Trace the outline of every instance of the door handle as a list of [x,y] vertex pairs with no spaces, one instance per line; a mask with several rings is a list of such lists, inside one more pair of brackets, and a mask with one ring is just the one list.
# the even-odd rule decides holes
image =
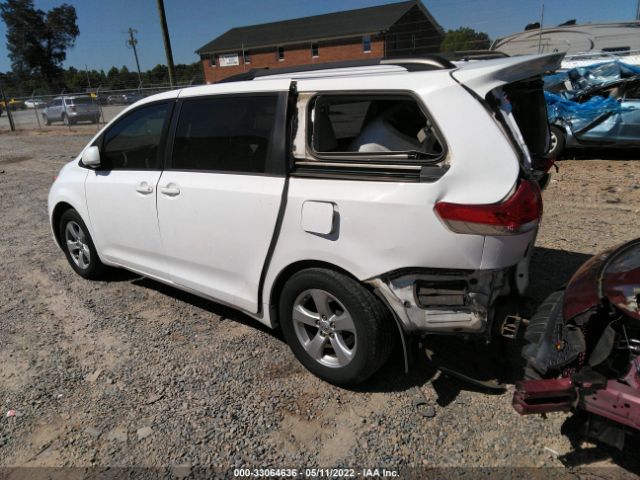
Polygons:
[[172,197],[180,194],[180,190],[178,186],[174,183],[170,183],[161,188],[160,186],[160,190],[162,194]]
[[153,187],[150,185],[145,181],[141,182],[136,185],[136,190],[138,193],[145,194],[149,194],[153,192]]

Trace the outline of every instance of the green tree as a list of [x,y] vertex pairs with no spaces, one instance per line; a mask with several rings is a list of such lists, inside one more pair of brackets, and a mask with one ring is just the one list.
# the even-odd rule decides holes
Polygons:
[[47,12],[35,8],[32,0],[5,0],[0,3],[0,15],[6,26],[7,47],[11,61],[13,72],[22,79],[40,77],[53,86],[57,83],[63,83],[61,66],[65,59],[67,50],[73,46],[79,33],[75,8],[66,4],[53,8]]
[[478,50],[489,49],[491,42],[487,33],[483,32],[478,32],[468,27],[461,27],[455,30],[448,30],[440,46],[441,52],[446,52],[472,50]]

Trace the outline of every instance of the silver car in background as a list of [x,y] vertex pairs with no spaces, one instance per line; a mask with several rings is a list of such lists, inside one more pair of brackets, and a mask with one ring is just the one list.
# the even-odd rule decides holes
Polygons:
[[71,125],[81,121],[89,121],[96,124],[100,118],[100,110],[97,102],[87,95],[73,96],[55,97],[44,109],[42,115],[43,122],[48,126],[53,122],[61,121],[66,125]]

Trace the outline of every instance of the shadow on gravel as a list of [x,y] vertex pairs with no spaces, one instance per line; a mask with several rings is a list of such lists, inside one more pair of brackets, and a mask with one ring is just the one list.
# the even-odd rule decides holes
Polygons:
[[565,421],[560,432],[568,438],[573,448],[573,450],[559,457],[559,460],[567,467],[574,469],[579,473],[578,467],[583,466],[588,466],[597,462],[610,461],[624,469],[636,475],[640,475],[640,458],[637,454],[640,450],[640,435],[628,436],[625,441],[624,452],[618,449],[599,442],[594,445],[590,444],[584,445],[584,434],[582,431],[586,417],[579,415],[573,415]]
[[543,301],[546,297],[566,284],[578,268],[591,257],[591,255],[563,250],[535,247],[532,257],[530,268],[530,283],[528,291],[528,295],[534,299],[537,304]]
[[106,272],[104,278],[101,279],[106,282],[126,282],[131,281],[136,279],[140,279],[145,278],[137,274],[124,269],[116,268],[109,268]]
[[[568,149],[564,152],[562,154],[561,160],[616,160],[624,161],[629,160],[637,160],[638,158],[639,148],[586,148],[584,149]],[[559,164],[561,167],[561,162]]]
[[218,316],[223,320],[230,320],[247,326],[268,334],[283,341],[279,331],[271,329],[254,319],[237,310],[214,302],[153,280],[147,278],[134,275],[134,280],[130,283],[146,288],[151,289],[175,299],[189,304],[207,311]]

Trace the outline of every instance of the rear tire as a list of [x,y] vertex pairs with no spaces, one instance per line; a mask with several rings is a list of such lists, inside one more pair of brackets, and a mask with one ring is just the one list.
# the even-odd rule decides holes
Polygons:
[[100,261],[94,244],[85,223],[77,211],[73,209],[69,209],[62,213],[58,227],[60,243],[69,263],[76,273],[84,278],[91,279],[98,279],[102,277],[106,269],[105,265]]
[[295,273],[286,283],[280,296],[279,310],[282,332],[293,353],[307,369],[325,381],[337,385],[354,385],[362,382],[375,373],[388,359],[393,349],[396,336],[394,320],[388,310],[377,297],[354,279],[336,271],[319,268],[312,268]]
[[550,128],[551,142],[551,146],[549,151],[545,157],[552,159],[559,159],[565,147],[566,141],[566,136],[562,129],[557,126],[553,125]]

